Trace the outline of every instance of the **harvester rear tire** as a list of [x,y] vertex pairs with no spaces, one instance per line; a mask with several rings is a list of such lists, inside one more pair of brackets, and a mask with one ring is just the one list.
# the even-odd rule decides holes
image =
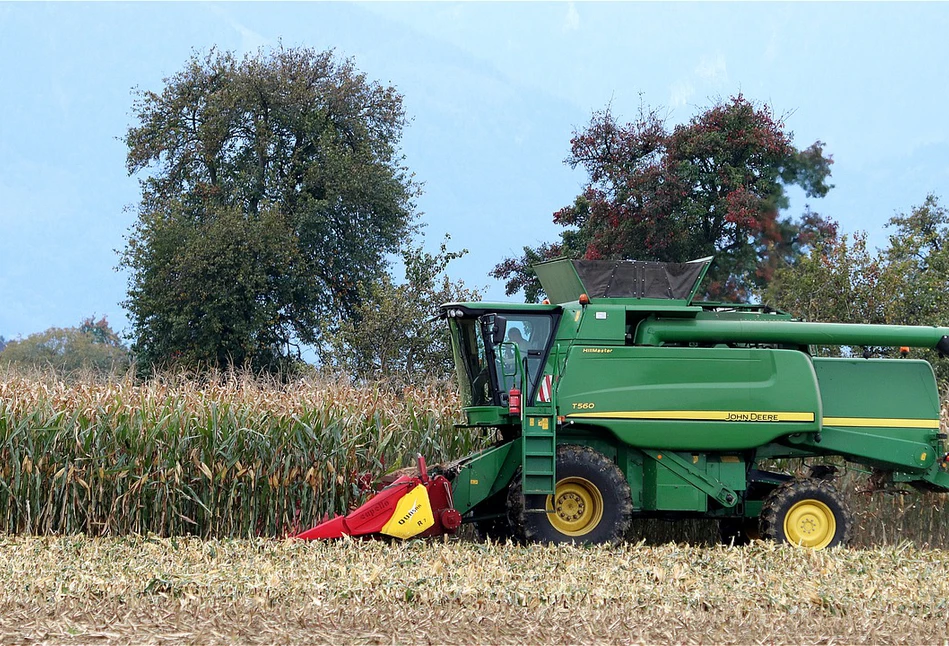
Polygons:
[[827,480],[809,478],[789,481],[775,488],[764,501],[760,522],[761,534],[763,538],[814,549],[820,549],[846,544],[850,538],[850,532],[853,524],[852,515],[837,489]]
[[[508,504],[508,517],[517,537],[523,541],[555,544],[568,543],[591,544],[617,544],[623,540],[630,526],[632,515],[632,500],[630,488],[622,472],[614,462],[602,454],[588,447],[573,445],[560,445],[557,451],[557,481],[555,495],[549,496],[522,496],[520,474],[516,475],[509,489]],[[546,508],[546,513],[537,510]]]

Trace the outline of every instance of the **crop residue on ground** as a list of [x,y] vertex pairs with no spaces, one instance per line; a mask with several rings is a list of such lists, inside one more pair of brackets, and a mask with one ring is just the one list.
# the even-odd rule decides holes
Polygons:
[[690,642],[944,642],[949,629],[949,552],[904,546],[867,550],[808,551],[758,542],[746,548],[627,544],[616,549],[497,545],[455,541],[393,543],[352,540],[320,545],[295,541],[166,539],[133,537],[102,538],[68,537],[0,537],[0,641],[148,641],[273,643],[290,641],[371,643],[661,641]]

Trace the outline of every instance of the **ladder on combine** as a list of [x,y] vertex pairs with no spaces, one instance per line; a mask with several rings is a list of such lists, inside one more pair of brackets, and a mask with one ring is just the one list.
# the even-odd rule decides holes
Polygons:
[[525,407],[522,419],[522,490],[525,495],[550,495],[554,493],[556,478],[556,418],[552,404],[540,406]]
[[[521,422],[522,479],[522,492],[526,495],[554,495],[556,485],[556,436],[557,420],[556,387],[559,348],[555,349],[554,374],[540,376],[541,384],[532,406],[523,406]],[[544,399],[540,395],[541,387],[548,396]],[[521,371],[522,379],[527,373],[526,369]]]
[[520,415],[521,429],[520,445],[522,493],[526,496],[545,496],[554,494],[556,479],[556,375],[541,376],[542,383],[546,379],[547,401],[542,401],[539,392],[531,406],[514,403],[513,396],[522,397],[526,400],[530,396],[533,386],[528,378],[529,372],[526,358],[522,358],[520,350],[515,343],[503,343],[515,357],[509,372],[502,362],[502,388],[507,390],[510,386],[517,390],[517,395],[511,390],[510,412]]

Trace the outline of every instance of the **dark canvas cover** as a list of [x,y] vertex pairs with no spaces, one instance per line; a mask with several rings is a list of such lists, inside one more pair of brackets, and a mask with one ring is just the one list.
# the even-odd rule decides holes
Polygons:
[[668,299],[688,299],[696,282],[701,276],[707,262],[670,263],[642,261],[588,260],[574,260],[573,264],[590,298],[645,298]]

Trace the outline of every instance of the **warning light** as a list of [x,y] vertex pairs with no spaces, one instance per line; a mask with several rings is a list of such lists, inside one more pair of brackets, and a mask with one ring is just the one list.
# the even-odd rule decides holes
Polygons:
[[581,293],[578,300],[579,304],[584,306],[589,304],[590,303],[590,299],[588,295],[585,293]]
[[907,357],[911,349],[907,346],[902,346],[898,349],[902,357]]

